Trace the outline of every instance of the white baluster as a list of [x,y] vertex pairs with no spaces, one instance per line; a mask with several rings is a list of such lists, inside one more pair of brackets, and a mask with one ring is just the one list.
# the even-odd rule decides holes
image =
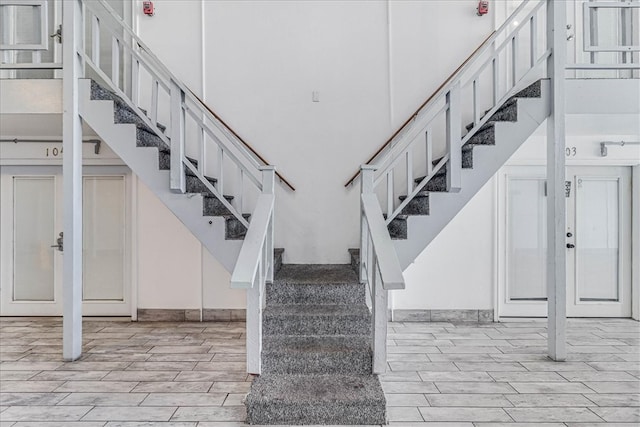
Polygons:
[[472,88],[473,94],[473,126],[475,127],[480,119],[479,114],[479,108],[478,101],[479,103],[478,90],[478,84],[477,80],[473,80]]
[[394,169],[390,169],[387,173],[387,220],[389,221],[391,216],[393,212],[394,202]]
[[432,132],[430,127],[428,127],[425,133],[426,151],[426,174],[427,176],[431,174],[433,170],[433,151]]
[[512,64],[511,77],[512,87],[515,87],[517,83],[517,76],[518,54],[519,50],[518,41],[518,33],[515,34],[511,41],[512,49],[511,47]]
[[116,37],[112,37],[112,80],[116,87],[120,87],[120,42]]
[[184,125],[185,119],[183,106],[184,98],[184,93],[178,85],[172,79],[170,92],[171,104],[171,152],[170,175],[170,187],[172,191],[183,193],[186,191],[186,180],[183,162],[184,154]]
[[530,17],[530,67],[534,67],[535,63],[536,63],[538,47],[537,40],[538,35],[537,30],[537,19],[535,14]]
[[99,18],[95,15],[93,15],[91,23],[92,35],[92,52],[91,57],[93,62],[97,68],[100,68],[100,23]]
[[492,105],[495,106],[499,99],[499,57],[496,53],[496,57],[492,61],[492,66],[493,88],[493,96]]
[[158,107],[159,87],[159,83],[157,79],[153,79],[152,83],[151,104],[150,113],[150,117],[152,124],[156,124],[157,122]]
[[217,170],[218,176],[217,181],[217,185],[220,195],[224,195],[224,150],[222,146],[218,146],[218,155],[217,159],[218,161]]
[[461,188],[461,170],[462,166],[461,135],[461,116],[460,93],[460,82],[458,81],[452,87],[446,96],[448,106],[446,113],[446,135],[447,151],[449,155],[449,166],[447,169],[447,192],[459,192]]
[[406,153],[406,162],[407,184],[407,196],[413,189],[413,179],[414,181],[413,172],[413,165],[412,150],[410,147],[409,149]]

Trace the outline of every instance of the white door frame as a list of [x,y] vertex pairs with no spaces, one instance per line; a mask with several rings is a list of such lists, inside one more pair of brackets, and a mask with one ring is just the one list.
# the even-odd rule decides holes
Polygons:
[[[546,301],[507,301],[507,267],[506,263],[507,241],[507,177],[518,176],[545,179],[545,167],[538,165],[514,165],[503,167],[498,174],[497,185],[498,200],[496,214],[497,236],[496,242],[497,250],[497,269],[496,310],[495,321],[502,317],[546,317]],[[621,295],[629,305],[633,307],[633,312],[622,314],[626,317],[631,316],[637,319],[639,315],[640,305],[640,298],[638,285],[640,268],[634,265],[634,260],[640,258],[638,243],[640,239],[636,236],[635,241],[628,236],[640,233],[639,214],[639,197],[633,195],[633,191],[629,191],[627,200],[628,212],[621,212],[621,252],[623,243],[631,250],[632,254],[620,253],[621,262],[624,255],[627,263],[621,272],[631,284],[626,289],[632,295]],[[585,316],[585,311],[575,307],[590,305],[583,302],[568,301],[569,316]],[[635,167],[629,181],[632,188],[640,181],[638,174],[640,168]],[[622,224],[625,220],[630,226],[630,233],[624,234],[622,230]],[[592,165],[573,164],[567,168],[586,166],[595,167]],[[575,295],[575,291],[568,289],[568,297],[571,290],[571,295]],[[601,165],[603,166],[624,167],[616,165]],[[633,218],[629,218],[632,214],[631,206],[633,206]],[[610,315],[604,310],[603,316]],[[621,193],[621,203],[625,203],[623,199]]]
[[[133,176],[128,168],[123,166],[84,166],[84,176],[122,176],[124,180],[125,216],[124,301],[83,301],[83,316],[130,316],[135,310],[135,282],[133,261],[134,257],[133,249],[134,245],[135,225],[133,208],[135,203],[132,186],[134,182]],[[23,176],[27,177],[50,176],[54,177],[56,188],[56,228],[62,230],[62,202],[59,198],[62,193],[62,170],[60,166],[46,165],[48,166],[2,166],[0,176],[0,200],[3,212],[0,216],[0,235],[5,236],[11,236],[13,232],[13,191],[11,187],[13,181],[12,176]],[[50,303],[18,302],[12,301],[12,294],[7,297],[6,290],[12,291],[12,268],[3,268],[0,277],[0,287],[2,293],[1,316],[13,316],[36,315],[24,307],[38,303],[37,316],[62,316],[62,285],[61,281],[62,261],[62,253],[56,251],[55,262],[56,273],[55,292],[55,301]],[[0,244],[0,265],[5,266],[11,266],[13,253],[13,239],[2,238]]]

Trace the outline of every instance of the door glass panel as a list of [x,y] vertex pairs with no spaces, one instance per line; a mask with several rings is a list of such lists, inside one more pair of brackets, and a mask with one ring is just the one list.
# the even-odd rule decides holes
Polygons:
[[54,262],[55,248],[50,247],[56,242],[55,217],[55,182],[53,177],[14,177],[14,269],[14,286],[13,301],[54,301],[54,283],[55,271]]
[[583,301],[618,301],[619,297],[618,286],[618,278],[619,208],[618,179],[595,179],[577,178],[576,211],[576,280],[579,299]]
[[545,183],[543,179],[533,178],[510,178],[508,182],[507,233],[507,272],[508,294],[510,300],[546,300],[546,212]]
[[83,293],[83,300],[102,300],[122,301],[124,296],[124,255],[125,232],[124,177],[85,177],[83,188]]

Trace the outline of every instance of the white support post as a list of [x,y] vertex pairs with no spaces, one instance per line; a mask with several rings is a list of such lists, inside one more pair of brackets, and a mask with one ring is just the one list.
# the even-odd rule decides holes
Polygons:
[[548,190],[547,203],[547,242],[548,247],[547,256],[548,332],[548,356],[555,361],[566,361],[566,237],[565,156],[565,77],[566,51],[566,2],[548,0],[547,5],[547,43],[552,52],[547,64],[547,75],[551,80],[552,112],[547,121],[547,186]]
[[63,360],[68,361],[78,360],[82,352],[82,284],[83,274],[82,247],[83,243],[82,234],[82,126],[79,109],[78,94],[78,80],[81,76],[82,62],[77,52],[81,44],[81,38],[84,30],[81,26],[82,5],[80,0],[63,1],[63,25],[64,31],[63,44],[63,147],[64,151],[63,164],[64,216],[63,220],[64,242],[63,271]]
[[[368,230],[364,213],[361,206],[360,214],[361,222],[360,256],[360,283],[366,283],[367,279],[367,273],[365,269],[365,265],[368,259]],[[361,165],[361,194],[369,194],[374,192],[374,175],[377,167],[370,165]],[[367,268],[371,268],[369,265]]]
[[371,267],[374,270],[372,275],[374,283],[371,284],[373,304],[373,353],[373,374],[384,374],[386,371],[387,356],[386,351],[387,323],[388,319],[388,291],[383,288],[383,284],[378,271],[377,260],[374,255],[374,261]]
[[185,118],[183,106],[185,95],[177,83],[172,80],[170,89],[171,115],[170,121],[171,125],[170,133],[171,137],[170,177],[170,190],[180,193],[185,193],[186,189],[186,181],[183,160],[185,149],[184,132]]
[[462,158],[461,141],[462,137],[460,124],[461,122],[461,111],[460,82],[458,81],[452,87],[446,96],[447,105],[446,118],[446,135],[447,151],[449,155],[449,165],[446,176],[447,192],[460,192],[461,188],[461,180]]

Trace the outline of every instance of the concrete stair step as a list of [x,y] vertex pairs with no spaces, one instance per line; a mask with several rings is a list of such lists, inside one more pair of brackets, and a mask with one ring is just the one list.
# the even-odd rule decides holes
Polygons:
[[372,352],[369,338],[358,336],[266,336],[263,342],[262,357],[262,368],[264,374],[274,373],[285,374],[372,374]]
[[263,312],[263,336],[272,335],[353,335],[368,336],[371,332],[371,325],[370,312],[366,305],[279,305],[267,306]]
[[254,380],[245,402],[247,409],[247,424],[314,425],[340,424],[359,425],[363,424],[374,425],[386,424],[386,401],[377,375],[276,375],[264,374]]

